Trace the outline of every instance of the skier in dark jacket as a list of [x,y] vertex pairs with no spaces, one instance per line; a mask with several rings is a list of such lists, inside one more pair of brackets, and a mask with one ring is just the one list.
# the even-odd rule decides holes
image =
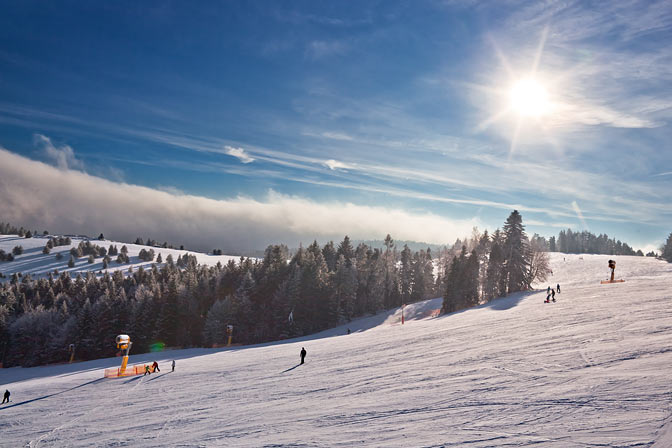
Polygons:
[[300,353],[301,360],[300,364],[304,364],[304,360],[307,352],[306,351],[304,347],[302,347],[302,349]]
[[152,372],[160,372],[159,366],[157,362],[155,360],[154,363],[152,365]]
[[555,289],[552,289],[551,291],[552,301],[555,302]]
[[5,402],[9,403],[10,401],[10,394],[9,390],[6,390],[4,394],[4,397],[2,403],[3,405]]
[[172,372],[174,372],[176,363],[175,364],[175,360],[173,360],[172,363]]
[[559,283],[558,285],[557,283],[556,290],[557,288],[557,293],[559,294],[561,292],[560,287]]

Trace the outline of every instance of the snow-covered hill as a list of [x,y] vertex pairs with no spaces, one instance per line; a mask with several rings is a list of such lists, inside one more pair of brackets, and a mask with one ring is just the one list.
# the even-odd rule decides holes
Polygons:
[[[17,235],[0,235],[0,249],[10,254],[15,246],[22,246],[24,252],[20,255],[15,255],[15,260],[10,262],[0,262],[0,271],[6,278],[0,280],[7,280],[14,273],[30,274],[34,278],[38,278],[56,270],[60,272],[69,272],[73,275],[80,273],[84,274],[88,271],[103,272],[103,257],[96,257],[93,263],[89,263],[86,256],[77,259],[74,267],[68,267],[68,262],[70,258],[70,249],[79,245],[81,241],[89,241],[85,237],[71,237],[71,244],[67,245],[54,247],[49,254],[44,255],[42,251],[50,236],[38,236],[31,238],[24,238]],[[160,254],[164,263],[169,254],[176,260],[180,256],[187,254],[195,256],[200,264],[213,266],[220,262],[224,265],[230,260],[238,261],[241,257],[225,255],[218,256],[183,250],[154,247],[104,240],[92,239],[91,243],[108,249],[111,245],[115,245],[119,250],[123,246],[127,246],[130,263],[116,263],[116,256],[112,256],[107,271],[111,273],[117,270],[128,271],[130,266],[135,270],[141,266],[147,268],[156,263],[141,260],[138,256],[142,249],[146,250],[153,249],[156,257]],[[56,257],[58,253],[64,255],[59,261]]]
[[[159,360],[162,372],[143,377],[101,380],[103,368],[119,364],[119,358],[68,365],[0,370],[0,388],[12,391],[12,403],[0,407],[0,445],[5,446],[124,446],[331,447],[518,446],[569,447],[672,447],[672,377],[672,265],[644,257],[617,257],[617,275],[627,282],[600,286],[599,281],[607,276],[607,256],[551,254],[554,276],[548,284],[563,286],[557,303],[544,304],[546,284],[538,285],[539,291],[513,295],[474,309],[436,318],[426,317],[441,301],[406,307],[407,324],[399,325],[400,310],[352,322],[348,325],[302,339],[256,346],[214,350],[186,350],[131,356],[131,363]],[[306,365],[298,365],[300,347],[307,349]],[[169,361],[176,359],[177,371],[170,372]]]

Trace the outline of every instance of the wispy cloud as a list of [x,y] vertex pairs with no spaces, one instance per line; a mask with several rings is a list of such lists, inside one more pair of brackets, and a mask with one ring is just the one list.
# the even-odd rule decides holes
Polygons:
[[331,170],[341,169],[345,169],[346,170],[351,168],[351,166],[343,162],[338,161],[333,159],[330,159],[324,162],[325,167],[326,166]]
[[69,145],[65,145],[57,146],[52,143],[51,139],[41,134],[37,134],[33,136],[35,144],[42,150],[43,154],[55,164],[58,168],[63,170],[74,169],[83,169],[84,165],[82,161],[76,158],[74,151]]
[[225,146],[225,152],[229,155],[238,158],[242,163],[247,164],[253,162],[255,159],[248,154],[243,148],[237,148],[230,146]]
[[588,227],[585,220],[582,212],[577,202],[576,201],[572,201],[571,205],[576,214],[584,229],[588,229]]
[[335,140],[348,141],[352,141],[355,139],[351,136],[343,133],[331,132],[324,132],[320,135],[323,137]]

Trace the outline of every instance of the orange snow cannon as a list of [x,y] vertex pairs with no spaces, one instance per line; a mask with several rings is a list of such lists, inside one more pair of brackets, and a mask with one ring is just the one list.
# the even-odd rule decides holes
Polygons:
[[104,373],[104,378],[109,378],[131,376],[143,374],[145,371],[145,365],[138,365],[127,368],[129,353],[132,343],[129,336],[123,334],[117,336],[115,341],[117,348],[123,351],[122,363],[119,368],[106,369]]
[[611,273],[610,278],[609,280],[604,280],[600,282],[601,284],[618,283],[625,282],[625,280],[621,279],[614,279],[614,273],[616,265],[616,261],[614,260],[609,260],[608,263],[609,268],[611,269]]

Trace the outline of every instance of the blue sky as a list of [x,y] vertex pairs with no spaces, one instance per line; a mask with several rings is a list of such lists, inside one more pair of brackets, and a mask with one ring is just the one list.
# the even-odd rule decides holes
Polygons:
[[[356,238],[383,238],[387,232],[398,238],[441,243],[469,234],[473,226],[495,230],[514,208],[520,209],[529,232],[550,236],[567,227],[607,233],[641,248],[657,247],[672,230],[672,152],[668,146],[672,135],[672,5],[668,2],[525,2],[421,1],[303,2],[239,1],[190,3],[174,2],[2,2],[0,21],[0,153],[5,169],[14,173],[11,186],[6,171],[2,215],[18,224],[49,225],[56,231],[106,232],[125,238],[137,234],[204,244],[191,238],[197,233],[228,236],[211,238],[224,248],[334,238],[347,233]],[[514,93],[521,80],[533,79],[536,90]],[[45,201],[48,195],[60,195],[61,208]],[[132,220],[142,213],[153,213],[154,220]],[[147,195],[146,204],[137,202],[139,191]],[[42,179],[36,179],[35,170],[45,170]]]

